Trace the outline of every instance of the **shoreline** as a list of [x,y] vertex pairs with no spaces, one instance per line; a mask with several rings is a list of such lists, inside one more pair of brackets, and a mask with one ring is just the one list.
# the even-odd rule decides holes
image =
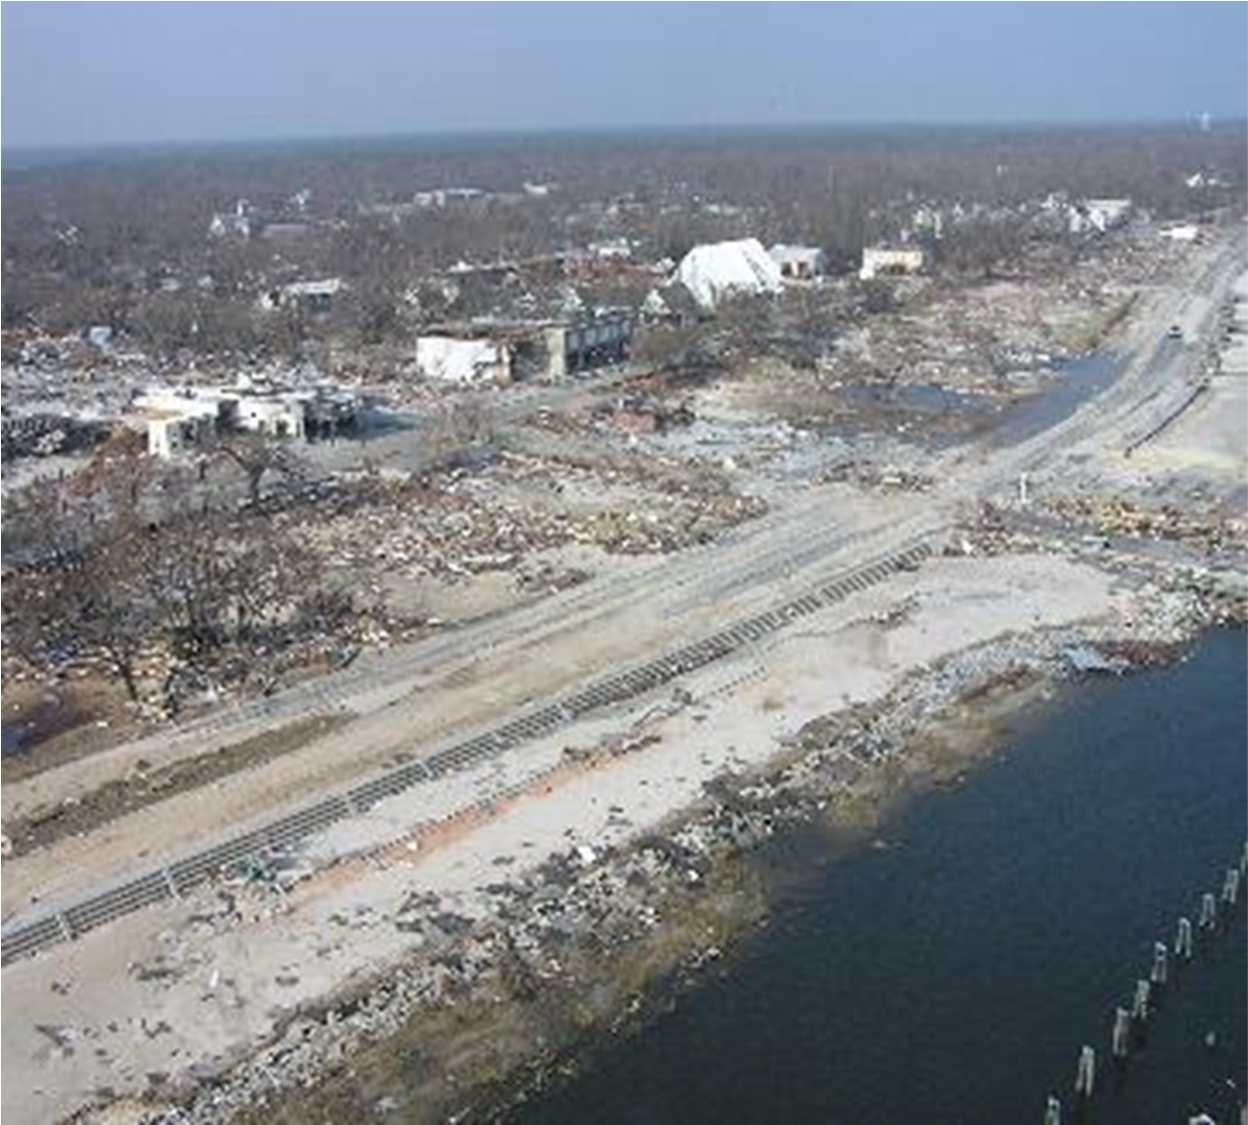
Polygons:
[[[383,969],[328,998],[290,1013],[265,1046],[160,1094],[178,1105],[150,1106],[142,1120],[198,1123],[230,1116],[244,1122],[306,1121],[313,1110],[355,1120],[399,1109],[412,1121],[487,1119],[578,1063],[585,1049],[632,1026],[669,993],[767,922],[767,902],[749,858],[780,831],[818,823],[855,847],[901,806],[936,786],[949,784],[995,752],[1003,730],[1057,692],[1070,673],[1061,652],[1079,642],[1131,645],[1144,665],[1180,654],[1212,621],[1193,605],[1170,620],[1122,627],[1102,620],[992,638],[912,671],[884,697],[809,721],[757,769],[710,788],[699,802],[670,811],[662,828],[580,865],[572,854],[512,884],[516,909],[492,922],[442,934],[442,961],[460,964],[430,993],[420,960]],[[561,924],[527,932],[523,922],[544,908]]]

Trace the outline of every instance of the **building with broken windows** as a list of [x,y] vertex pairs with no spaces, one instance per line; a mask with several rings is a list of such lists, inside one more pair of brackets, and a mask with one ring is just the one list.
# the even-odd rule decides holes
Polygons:
[[430,380],[464,386],[502,386],[517,382],[559,382],[570,375],[624,362],[628,358],[635,322],[633,313],[623,309],[580,314],[561,321],[474,322],[438,326],[435,330],[416,339],[416,366],[419,374]]
[[234,387],[164,387],[147,389],[133,403],[145,422],[149,455],[165,458],[209,446],[216,437],[230,433],[249,432],[279,439],[312,440],[350,430],[357,422],[361,404],[358,394],[346,388],[327,386],[295,389],[241,384]]
[[781,244],[775,244],[768,250],[768,254],[779,269],[782,277],[787,281],[812,281],[823,275],[826,270],[826,258],[822,249],[808,246]]

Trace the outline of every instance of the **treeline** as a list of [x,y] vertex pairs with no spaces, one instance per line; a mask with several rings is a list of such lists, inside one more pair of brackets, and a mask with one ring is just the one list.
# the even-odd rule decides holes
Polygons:
[[[257,313],[254,300],[262,287],[301,277],[342,276],[358,295],[338,309],[329,333],[364,342],[402,336],[414,315],[434,315],[437,302],[413,314],[412,287],[461,260],[519,259],[614,236],[634,239],[648,256],[677,258],[698,241],[752,234],[769,241],[800,241],[823,246],[835,268],[850,268],[864,244],[892,235],[920,203],[1008,208],[1061,191],[1073,197],[1128,196],[1162,220],[1245,203],[1248,157],[1241,128],[1173,128],[1114,129],[707,132],[571,138],[537,137],[438,143],[416,141],[229,148],[4,172],[2,319],[5,328],[34,327],[57,335],[107,323],[152,350],[295,349],[316,327]],[[243,198],[257,213],[288,224],[280,238],[210,238],[208,223]],[[377,213],[376,206],[409,202],[417,192],[461,185],[496,194],[469,203]],[[548,196],[525,195],[524,183],[556,185]]]

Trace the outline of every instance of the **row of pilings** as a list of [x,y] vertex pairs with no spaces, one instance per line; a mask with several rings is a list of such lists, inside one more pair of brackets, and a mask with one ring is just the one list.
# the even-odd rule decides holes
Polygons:
[[[1248,875],[1248,847],[1246,843],[1237,865],[1226,868],[1221,878],[1220,891],[1205,891],[1198,899],[1195,924],[1187,914],[1177,919],[1172,942],[1158,940],[1154,944],[1151,962],[1136,982],[1128,1000],[1114,1009],[1108,1051],[1111,1061],[1119,1065],[1143,1045],[1147,1023],[1164,990],[1177,982],[1183,968],[1215,940],[1219,931],[1231,918],[1239,904]],[[1097,1089],[1098,1052],[1094,1045],[1084,1044],[1079,1051],[1075,1068],[1074,1095],[1076,1108],[1080,1108],[1094,1099]],[[1063,1103],[1057,1095],[1049,1095],[1045,1109],[1044,1125],[1062,1125]]]

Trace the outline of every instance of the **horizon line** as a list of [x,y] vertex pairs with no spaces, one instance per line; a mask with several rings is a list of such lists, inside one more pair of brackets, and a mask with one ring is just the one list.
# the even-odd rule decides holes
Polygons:
[[[1198,133],[1201,116],[1196,114],[1184,118],[1093,119],[1066,120],[1023,117],[1015,120],[959,119],[923,121],[905,119],[825,121],[637,124],[521,126],[469,126],[443,129],[429,128],[381,131],[268,134],[255,136],[189,137],[5,143],[0,137],[0,157],[5,153],[60,154],[171,148],[313,145],[320,143],[367,143],[468,138],[489,139],[603,136],[649,133],[653,134],[782,133],[804,131],[913,131],[984,130],[1028,132],[1042,130],[1088,131],[1107,130],[1189,129]],[[1209,130],[1223,131],[1229,127],[1248,128],[1248,116],[1213,118]]]

